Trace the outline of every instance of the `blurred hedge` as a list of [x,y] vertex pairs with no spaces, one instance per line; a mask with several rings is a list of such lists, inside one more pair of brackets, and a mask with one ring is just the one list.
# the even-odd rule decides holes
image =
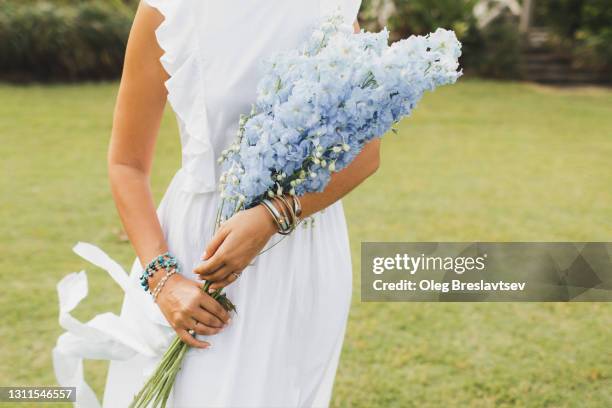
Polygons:
[[[0,63],[0,79],[23,81],[30,80],[72,80],[117,78],[121,72],[125,46],[137,0],[0,0],[0,52],[3,57]],[[468,73],[492,77],[513,77],[517,75],[519,39],[514,30],[507,24],[495,25],[490,29],[483,31],[476,30],[472,11],[475,0],[394,0],[395,11],[386,22],[395,40],[406,37],[411,34],[425,34],[440,26],[454,29],[464,44],[464,57],[462,63]],[[367,29],[380,30],[378,11],[373,5],[377,0],[364,0],[360,18]]]
[[121,73],[125,47],[133,16],[133,6],[119,0],[114,1],[71,1],[67,0],[50,2],[44,1],[5,1],[0,1],[0,76],[4,79],[16,81],[35,80],[59,80],[70,81],[84,79],[97,79],[116,78]]
[[[121,72],[125,46],[134,12],[139,0],[0,0],[0,79],[21,80],[72,80],[117,78]],[[478,29],[472,10],[477,0],[364,0],[359,19],[367,30],[378,30],[387,24],[394,40],[414,34],[425,34],[439,27],[453,29],[464,44],[463,66],[466,72],[484,77],[507,78],[518,78],[521,55],[521,38],[517,31],[516,19],[502,17],[484,29]],[[574,59],[585,67],[605,68],[612,65],[612,0],[536,0],[537,24],[552,28],[557,35],[557,48],[574,54]]]

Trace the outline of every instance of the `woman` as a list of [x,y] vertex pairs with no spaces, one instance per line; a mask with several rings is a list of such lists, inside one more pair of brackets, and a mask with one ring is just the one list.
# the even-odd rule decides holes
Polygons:
[[[174,387],[173,402],[176,407],[307,407],[328,405],[343,339],[351,293],[351,266],[346,226],[340,199],[374,172],[379,162],[379,141],[370,142],[349,167],[334,175],[326,191],[301,197],[302,217],[313,217],[316,225],[300,228],[262,255],[258,253],[278,239],[275,223],[266,208],[258,206],[236,214],[213,235],[218,200],[216,156],[234,140],[240,113],[248,113],[255,97],[261,59],[300,45],[321,17],[339,8],[346,21],[355,21],[359,0],[255,0],[250,2],[187,0],[146,0],[139,7],[129,39],[109,151],[109,172],[113,194],[124,226],[138,257],[131,275],[141,275],[143,267],[159,255],[168,251],[177,259],[182,271],[170,277],[157,296],[157,305],[172,328],[190,347]],[[149,183],[155,141],[166,101],[170,102],[180,125],[183,165],[174,177],[156,213]],[[109,407],[127,406],[151,370],[140,358],[111,362],[104,402]],[[208,295],[201,291],[202,279],[212,280],[215,288],[223,286],[239,312],[231,316]],[[126,298],[122,314],[128,318],[134,305]],[[156,287],[162,274],[155,274],[148,282],[151,288]]]

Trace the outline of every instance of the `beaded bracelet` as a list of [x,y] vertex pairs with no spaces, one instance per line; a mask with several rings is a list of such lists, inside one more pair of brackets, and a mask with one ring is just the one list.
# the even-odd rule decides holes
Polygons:
[[172,269],[179,269],[178,263],[175,257],[168,252],[167,252],[154,258],[147,266],[143,271],[140,277],[140,283],[145,291],[149,291],[150,289],[148,280],[159,270],[164,269],[168,273]]
[[171,276],[177,273],[177,269],[175,268],[166,273],[166,274],[159,282],[155,288],[152,293],[153,301],[156,302],[158,296],[161,291],[168,280]]

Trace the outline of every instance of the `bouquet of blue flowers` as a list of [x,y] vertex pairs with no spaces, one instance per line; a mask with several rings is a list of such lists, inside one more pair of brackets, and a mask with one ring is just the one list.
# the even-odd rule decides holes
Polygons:
[[437,86],[454,83],[460,76],[458,60],[461,54],[461,45],[452,31],[441,29],[426,36],[416,36],[388,45],[388,33],[386,29],[378,33],[353,33],[350,27],[342,24],[340,17],[334,17],[317,28],[303,48],[278,55],[266,62],[265,73],[258,86],[258,97],[250,114],[241,117],[237,140],[222,153],[221,200],[217,222],[222,222],[238,211],[255,206],[265,198],[288,194],[300,196],[309,192],[320,192],[326,187],[332,173],[342,170],[357,156],[365,144],[389,131],[396,122],[409,115],[427,90],[434,90]]
[[[410,114],[425,92],[441,85],[454,83],[462,73],[458,70],[461,45],[453,32],[441,29],[427,36],[416,36],[388,45],[388,32],[354,34],[349,26],[343,25],[340,17],[333,17],[314,31],[302,50],[283,53],[267,61],[264,75],[258,86],[258,97],[250,114],[241,116],[237,140],[220,155],[223,173],[220,179],[221,201],[217,217],[217,226],[240,210],[255,206],[266,198],[289,194],[299,196],[309,192],[321,192],[328,183],[332,173],[343,169],[357,156],[365,144],[389,131],[396,122]],[[188,346],[176,337],[164,355],[155,372],[129,406],[137,408],[165,406]],[[234,310],[234,306],[220,289],[211,294],[228,311]],[[208,291],[211,282],[206,282],[202,290]]]

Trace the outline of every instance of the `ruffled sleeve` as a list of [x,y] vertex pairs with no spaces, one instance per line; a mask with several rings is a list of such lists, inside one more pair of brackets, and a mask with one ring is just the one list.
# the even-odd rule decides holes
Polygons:
[[144,0],[149,6],[156,8],[165,18],[156,31],[157,40],[164,53],[159,60],[170,77],[166,84],[168,100],[178,119],[183,137],[182,144],[183,169],[187,175],[184,190],[194,193],[202,193],[216,191],[215,156],[209,134],[205,97],[204,78],[205,62],[200,49],[200,36],[198,31],[205,23],[206,14],[204,2],[199,0]]
[[323,15],[329,15],[338,12],[343,16],[345,23],[353,25],[352,24],[357,20],[357,16],[362,2],[361,0],[320,0],[323,13]]

